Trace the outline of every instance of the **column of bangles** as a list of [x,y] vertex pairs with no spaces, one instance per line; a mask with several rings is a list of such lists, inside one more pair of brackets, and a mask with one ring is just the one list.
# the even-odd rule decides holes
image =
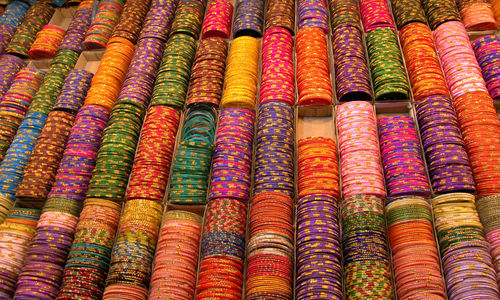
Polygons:
[[393,116],[382,117],[377,120],[381,155],[385,178],[385,183],[387,190],[387,196],[391,198],[399,196],[414,195],[425,197],[430,197],[430,189],[428,182],[424,163],[422,159],[422,155],[417,131],[413,119],[409,116],[397,115]]
[[[60,165],[64,150],[78,110],[83,103],[92,75],[84,70],[73,70],[68,76],[52,111],[49,115],[42,131],[36,143],[32,154],[24,172],[23,179],[16,192],[16,206],[42,209],[55,179],[57,170]],[[76,225],[77,217],[72,214],[52,211],[48,212],[44,211],[41,216],[36,229],[36,233],[27,250],[22,271],[17,282],[15,297],[35,297],[39,295],[48,295],[52,298],[56,298],[59,287],[59,281],[72,238],[72,233],[70,229]],[[56,278],[56,280],[40,285],[33,286],[33,282],[43,282],[45,278]],[[65,249],[60,252],[61,248]],[[36,268],[37,272],[33,273]]]
[[452,100],[445,96],[441,95],[436,95],[424,98],[415,105],[422,143],[425,153],[429,174],[434,192],[438,194],[449,192],[466,191],[474,192],[475,187],[469,160],[460,131],[459,126],[455,112],[453,108]]
[[93,8],[94,3],[98,0],[82,0],[78,6],[74,16],[66,31],[66,33],[58,49],[65,49],[72,50],[79,53],[83,52],[83,42],[87,31],[90,26]]
[[[471,42],[479,64],[481,66],[483,77],[486,81],[487,86],[491,96],[495,99],[500,99],[500,93],[498,76],[496,71],[500,66],[495,58],[500,40],[495,36],[486,36]],[[498,203],[500,190],[492,191],[490,196],[480,197],[477,201],[477,208],[482,222],[485,228],[486,238],[492,247],[491,251],[496,272],[497,272],[497,282],[500,282],[500,257],[498,249],[499,242],[498,231],[499,228],[497,219],[500,214]],[[488,145],[490,150],[497,145]],[[490,120],[493,121],[490,114]]]
[[309,137],[298,140],[298,187],[299,197],[297,210],[296,259],[296,281],[295,296],[298,300],[315,298],[330,299],[342,299],[342,283],[340,231],[338,204],[339,194],[339,181],[337,147],[334,140],[322,137]]
[[85,36],[83,43],[84,49],[92,49],[105,48],[113,30],[116,25],[123,9],[124,1],[122,0],[104,0],[99,3],[97,12]]
[[71,50],[61,50],[52,61],[39,89],[33,98],[26,116],[20,125],[16,135],[0,166],[1,171],[0,180],[2,184],[0,188],[0,205],[3,209],[0,213],[0,222],[4,218],[8,211],[14,203],[17,186],[21,181],[23,172],[35,143],[43,127],[49,113],[51,111],[65,79],[70,70],[74,67],[79,55]]
[[454,0],[423,0],[422,5],[425,11],[428,22],[431,30],[435,30],[439,25],[451,21],[460,21],[460,16]]
[[265,22],[265,30],[276,27],[282,27],[286,29],[293,35],[295,31],[295,1],[291,0],[267,0],[267,6]]
[[228,299],[241,299],[242,295],[244,259],[245,249],[245,236],[247,203],[250,191],[252,156],[252,150],[255,114],[252,110],[233,108],[221,110],[215,145],[215,151],[212,168],[210,196],[206,214],[201,249],[201,259],[196,290],[197,294],[196,299],[211,299],[215,297],[224,297]]
[[207,11],[202,27],[202,38],[205,39],[211,37],[229,38],[231,31],[231,24],[233,12],[233,5],[227,0],[215,0],[210,2]]
[[479,1],[477,0],[473,1],[457,0],[457,4],[461,19],[467,30],[495,30],[498,28],[498,24],[495,18],[492,6],[489,1]]
[[250,36],[258,38],[262,36],[262,30],[264,19],[264,1],[260,0],[238,0],[236,3],[234,20],[233,23],[233,37]]
[[[63,152],[65,147],[68,135],[74,120],[74,113],[55,110],[49,114],[37,141],[26,165],[22,179],[16,192],[16,197],[21,196],[17,199],[16,207],[41,209],[51,187]],[[30,272],[33,264],[40,262],[38,270],[48,276],[52,267],[50,258],[54,259],[51,247],[47,248],[49,255],[43,251],[40,239],[57,240],[58,231],[46,228],[50,225],[45,217],[37,226],[38,239],[31,241],[30,246],[18,252],[19,263],[24,264],[22,269],[25,273]],[[83,101],[84,95],[78,96],[68,94],[80,88],[84,94],[89,83],[91,74],[86,73],[82,81],[70,74],[56,102],[56,107],[60,107],[69,95],[73,101],[77,101],[73,107],[77,110]],[[50,283],[46,285],[39,285],[40,289],[34,290],[31,296],[40,292],[49,292],[52,297],[57,296],[57,287],[53,287]],[[30,273],[30,279],[22,278],[17,282],[16,287],[22,294],[26,285],[30,285],[38,276]],[[38,251],[34,258],[41,257],[40,261],[36,262],[30,260],[31,256],[25,259],[26,254],[33,254],[33,250]],[[17,280],[19,272],[9,274],[13,280]],[[64,221],[60,217],[52,216],[55,220]],[[78,75],[82,72],[76,71],[74,74]],[[59,262],[61,268],[64,262]],[[84,87],[78,86],[83,83]],[[45,231],[40,234],[39,230]],[[71,85],[76,83],[76,87]],[[53,224],[58,223],[54,220]]]
[[297,28],[300,32],[300,29],[308,27],[314,27],[319,28],[323,30],[326,35],[331,31],[329,30],[327,5],[325,0],[299,0],[297,9],[298,9],[297,13],[298,21]]
[[452,193],[435,197],[432,201],[435,223],[441,254],[442,265],[445,277],[448,294],[448,299],[453,300],[472,298],[491,299],[496,299],[500,298],[488,242],[484,238],[482,225],[475,207],[475,198],[473,194],[461,193]]
[[[434,237],[433,222],[430,203],[422,197],[414,196],[403,196],[390,199],[386,204],[386,217],[388,229],[388,237],[392,253],[392,259],[396,289],[396,293],[399,299],[406,299],[412,297],[426,299],[446,299],[446,288],[441,270],[438,250]],[[414,255],[418,252],[418,256]]]
[[275,101],[267,101],[259,107],[257,126],[254,189],[254,193],[251,203],[249,225],[249,238],[247,248],[247,263],[245,289],[246,299],[261,299],[258,297],[267,297],[285,299],[293,299],[293,238],[293,203],[294,187],[293,164],[293,108],[287,103]]
[[4,96],[4,95],[10,87],[15,77],[20,70],[26,66],[26,63],[22,59],[18,57],[13,55],[4,54],[0,56],[0,98]]
[[15,0],[10,2],[9,2],[5,8],[5,10],[0,16],[0,54],[1,56],[4,52],[5,47],[9,44],[11,39],[15,32],[22,22],[22,21],[30,6],[30,4],[23,1]]
[[210,170],[212,159],[217,118],[217,112],[211,107],[197,105],[187,110],[184,124],[181,135],[181,138],[178,144],[172,169],[172,174],[168,193],[168,199],[169,203],[178,204],[205,204],[206,200]]
[[[437,299],[446,299],[444,280],[441,275],[437,247],[433,237],[432,216],[429,203],[424,199],[430,195],[424,163],[422,160],[418,135],[412,118],[408,116],[386,116],[378,119],[379,137],[386,183],[389,199],[386,204],[386,214],[388,229],[388,236],[392,252],[392,258],[396,288],[396,293],[401,300],[411,295],[423,297],[432,295]],[[418,259],[412,253],[419,253]],[[400,159],[403,155],[406,159]]]
[[258,39],[247,36],[242,36],[232,40],[227,60],[226,74],[224,80],[224,92],[221,101],[221,108],[237,107],[248,109],[253,109],[255,105],[255,96],[257,91],[260,42]]
[[[149,294],[148,299],[155,300],[161,300],[167,297],[175,297],[175,299],[194,299],[196,283],[196,275],[198,263],[199,247],[202,229],[202,218],[194,213],[177,210],[173,210],[165,213],[161,229],[154,261]],[[171,267],[175,264],[175,268]]]
[[186,101],[187,107],[199,104],[209,104],[218,107],[222,96],[224,78],[228,48],[228,44],[224,38],[229,38],[230,34],[233,11],[233,5],[226,0],[211,2],[208,8],[206,17],[202,25],[202,40],[199,44],[196,54],[189,84],[189,90]]
[[392,30],[396,30],[392,17],[391,13],[389,9],[387,1],[381,0],[374,0],[370,1],[366,0],[359,0],[359,4],[364,31],[368,33],[376,29],[383,28],[387,28]]
[[269,101],[282,101],[293,107],[295,100],[294,68],[293,59],[293,39],[290,33],[285,28],[276,27],[267,30],[264,35],[263,41],[262,58],[262,74],[261,78],[259,103],[262,105]]
[[11,53],[26,58],[29,50],[35,40],[37,34],[50,20],[55,11],[55,9],[48,0],[38,0],[31,6],[21,24],[16,31],[7,47],[5,49],[5,53]]
[[199,44],[192,69],[186,103],[188,107],[198,104],[209,104],[218,107],[222,96],[223,87],[226,64],[225,65],[228,49],[228,45],[226,41],[221,38],[214,37],[201,40]]
[[296,77],[298,92],[299,92],[298,105],[331,105],[333,102],[333,95],[330,77],[330,73],[328,59],[328,50],[326,36],[323,30],[317,27],[307,27],[299,30],[296,39],[296,50],[297,70]]
[[[116,194],[120,190],[120,167],[116,168],[116,163],[121,166],[120,161],[123,157],[116,158],[107,154],[113,154],[117,148],[112,142],[117,136],[107,134],[104,130],[101,146],[97,154],[91,157],[96,160],[96,166],[93,170],[91,179],[88,187],[80,187],[80,189],[88,191],[82,195],[86,197],[80,217],[76,225],[74,238],[64,270],[61,286],[57,299],[72,299],[76,296],[83,295],[93,298],[101,298],[105,278],[109,264],[109,258],[115,237],[121,210],[121,204],[113,201]],[[117,99],[120,87],[125,79],[126,71],[133,56],[134,46],[127,40],[117,38],[111,40],[104,54],[97,71],[92,80],[83,108],[92,107],[103,109],[109,114]],[[110,173],[111,181],[102,175],[103,165],[107,160],[107,167],[117,169],[113,177]],[[126,145],[121,144],[119,148],[127,151]],[[97,163],[101,163],[98,171]]]
[[106,282],[103,299],[114,299],[125,296],[131,299],[146,299],[151,272],[151,265],[153,260],[163,212],[163,201],[168,179],[180,116],[179,112],[173,108],[166,106],[150,106],[141,133],[141,139],[139,143],[126,193],[126,201],[115,244],[111,256],[110,267]]
[[64,29],[58,26],[54,25],[44,25],[41,30],[37,33],[36,38],[28,52],[28,56],[32,59],[50,58],[54,57],[63,38],[65,33]]
[[0,226],[0,279],[3,282],[0,288],[0,296],[5,299],[12,299],[15,289],[18,275],[23,266],[23,258],[22,254],[28,246],[35,233],[35,229],[40,215],[40,211],[36,209],[20,208],[13,208],[9,213],[3,222]]
[[14,137],[18,129],[20,124],[26,115],[30,103],[41,84],[45,71],[40,70],[33,68],[23,68],[15,77],[10,88],[0,100],[0,130],[2,134],[0,141],[0,161],[2,160]]
[[175,16],[174,23],[172,26],[172,34],[180,33],[185,34],[192,36],[196,40],[198,40],[202,27],[205,10],[206,2],[208,1],[200,0],[180,0]]
[[353,299],[375,298],[380,299],[392,299],[393,293],[389,255],[385,227],[383,198],[386,196],[382,169],[380,162],[380,155],[373,106],[368,102],[355,101],[340,105],[337,109],[337,127],[340,152],[343,200],[341,206],[343,235],[342,233],[343,253],[346,288],[346,297]]
[[373,99],[373,94],[370,83],[368,66],[365,54],[365,48],[362,37],[361,17],[356,0],[345,1],[333,0],[329,0],[330,22],[332,33],[332,43],[335,73],[336,93],[338,101],[359,100],[364,100],[369,101]]
[[111,38],[121,38],[126,39],[135,44],[137,43],[140,32],[142,27],[143,21],[145,17],[148,12],[150,6],[151,0],[127,0],[123,8],[123,10],[117,23],[111,35]]
[[449,96],[449,92],[447,88],[446,83],[434,45],[432,33],[427,25],[420,23],[412,23],[403,27],[399,33],[400,40],[413,93],[413,97],[415,101],[421,101],[426,97],[434,95],[438,95]]
[[373,83],[376,100],[388,100],[409,99],[410,89],[406,74],[403,58],[399,46],[397,34],[391,28],[377,28],[367,33],[366,40]]
[[427,21],[424,9],[420,1],[418,0],[391,0],[392,11],[398,29],[400,30],[408,24],[413,23],[418,23],[427,24]]
[[[500,191],[500,162],[497,157],[500,150],[500,133],[497,129],[500,125],[496,112],[482,76],[480,67],[477,62],[466,31],[463,25],[459,22],[449,22],[440,26],[434,33],[438,51],[453,98],[453,102],[471,164],[478,195],[483,196],[495,194]],[[452,29],[455,47],[445,49],[445,40],[451,38],[443,36],[448,34]],[[476,118],[480,115],[481,119]]]
[[495,100],[500,100],[500,63],[498,54],[500,50],[500,37],[493,35],[485,36],[477,39],[471,43],[478,63],[481,68],[482,74],[491,97]]
[[[140,134],[141,139],[136,152],[133,164],[126,165],[126,174],[130,174],[125,196],[126,201],[115,244],[111,255],[110,266],[102,299],[113,299],[122,295],[135,299],[146,299],[151,273],[151,269],[163,211],[163,204],[180,117],[180,113],[173,107],[166,105],[159,105],[156,92],[165,87],[158,84],[159,80],[176,78],[186,82],[194,55],[194,47],[191,36],[175,33],[166,44],[161,65],[160,60],[162,41],[156,38],[141,38],[138,45],[143,45],[136,51],[126,77],[131,81],[125,83],[128,88],[122,88],[111,118],[118,108],[123,109],[122,121],[126,115],[125,111],[131,109],[130,102],[137,86],[146,79],[149,83],[140,101],[141,111],[147,107],[150,95],[154,95]],[[187,85],[176,84],[180,95],[185,95]],[[181,22],[185,22],[186,18],[174,18],[172,27]],[[184,103],[182,98],[167,97],[168,101]],[[156,84],[152,93],[155,71],[159,68]],[[150,56],[149,65],[144,69],[144,63]],[[134,117],[140,125],[143,117]],[[137,141],[129,146],[135,150]],[[134,158],[134,153],[130,151],[130,159]],[[183,71],[179,77],[175,71]],[[156,49],[153,56],[151,49]],[[149,27],[144,30],[150,33]],[[143,116],[142,112],[135,116]],[[132,256],[136,261],[130,260]],[[148,26],[154,25],[148,22]],[[132,119],[133,115],[127,116]],[[136,137],[140,136],[138,131]]]

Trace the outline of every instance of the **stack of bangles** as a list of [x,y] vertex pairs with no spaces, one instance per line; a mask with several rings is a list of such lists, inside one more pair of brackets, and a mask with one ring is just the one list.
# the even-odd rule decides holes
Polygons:
[[441,271],[438,249],[434,237],[432,214],[430,205],[424,198],[415,196],[404,196],[390,199],[386,204],[386,215],[388,230],[388,237],[392,253],[392,259],[396,289],[396,293],[399,299],[407,299],[412,297],[423,299],[446,299],[446,289]]
[[427,96],[440,95],[449,96],[449,94],[439,60],[437,56],[431,31],[427,25],[420,23],[412,23],[403,27],[399,32],[400,40],[413,93],[413,97],[415,101],[420,101]]
[[225,65],[228,49],[228,43],[222,38],[213,37],[204,39],[200,42],[196,54],[191,72],[188,92],[186,100],[187,107],[198,104],[209,104],[218,107],[222,96],[223,87],[226,64]]
[[30,207],[39,209],[43,208],[45,202],[55,180],[56,174],[62,158],[70,132],[75,120],[76,114],[83,102],[91,80],[92,74],[84,70],[72,70],[68,76],[54,106],[54,110],[49,114],[47,120],[34,148],[33,152],[23,174],[23,179],[16,191],[17,205],[21,207]]
[[19,184],[22,180],[22,175],[36,142],[37,138],[41,132],[44,124],[47,118],[46,114],[35,112],[30,110],[20,125],[17,133],[0,166],[0,223],[14,204],[16,191]]
[[165,105],[180,109],[184,107],[184,102],[186,97],[191,67],[195,58],[196,48],[196,40],[191,36],[184,34],[177,34],[170,37],[165,47],[160,67],[158,68],[152,96],[151,105]]
[[4,54],[4,49],[9,43],[16,30],[22,22],[22,21],[30,6],[30,4],[19,0],[10,1],[5,7],[4,12],[0,16],[0,55]]
[[249,220],[249,238],[247,246],[247,261],[245,291],[245,299],[293,299],[293,256],[294,250],[293,241],[294,237],[293,218],[293,197],[279,192],[264,191],[255,193],[252,199]]
[[66,31],[66,33],[58,49],[74,50],[73,51],[80,53],[83,51],[83,42],[87,31],[90,25],[91,21],[94,3],[98,0],[82,0],[78,6],[74,16]]
[[0,279],[3,283],[0,286],[0,298],[9,299],[13,298],[16,287],[18,276],[23,267],[24,256],[35,233],[35,229],[40,216],[40,210],[16,207],[11,210],[6,218],[0,225],[0,260],[1,264],[0,269]]
[[94,168],[96,161],[102,133],[107,123],[110,114],[102,107],[94,105],[86,105],[81,108],[76,117],[75,123],[71,130],[63,157],[56,176],[55,181],[51,190],[44,208],[46,210],[54,207],[56,203],[63,202],[65,203],[70,202],[73,204],[61,205],[57,207],[61,208],[67,206],[72,209],[67,212],[73,212],[73,206],[76,206],[76,215],[81,210],[92,172]]
[[390,257],[387,241],[384,214],[384,208],[383,199],[376,196],[370,195],[357,194],[352,196],[345,196],[342,201],[341,205],[342,223],[343,265],[345,282],[345,298],[350,299],[382,299],[386,300],[393,299],[394,295],[392,281]]
[[185,34],[191,36],[197,41],[202,27],[205,10],[205,5],[207,1],[191,0],[183,0],[179,2],[175,14],[171,30],[171,35],[180,34]]
[[34,96],[41,84],[45,71],[32,68],[23,68],[15,77],[10,88],[0,100],[0,130],[2,134],[0,137],[0,161],[1,161],[15,136],[20,124],[26,115],[29,106]]
[[104,0],[99,2],[97,12],[85,36],[83,43],[84,49],[96,49],[105,48],[113,30],[117,23],[123,9],[124,1],[122,0]]
[[126,71],[132,58],[134,51],[134,45],[126,40],[117,38],[111,40],[104,53],[96,73],[93,78],[84,104],[89,105],[99,105],[110,111],[115,103],[126,75]]
[[176,110],[167,106],[153,106],[148,109],[148,113],[141,131],[141,139],[137,149],[133,166],[126,192],[126,199],[146,199],[154,201],[162,204],[168,180],[178,127],[180,120],[180,113]]
[[215,0],[210,2],[202,27],[202,38],[205,39],[211,37],[218,37],[226,39],[229,38],[231,31],[231,24],[234,6],[227,0]]
[[56,299],[61,300],[66,300],[73,299],[84,296],[93,299],[102,299],[106,275],[109,269],[111,252],[113,246],[122,208],[120,204],[110,200],[93,198],[86,199],[76,227],[74,239],[65,265],[61,287]]
[[328,49],[326,36],[323,30],[317,27],[307,27],[299,30],[296,39],[296,51],[297,69],[296,78],[299,95],[298,102],[298,106],[311,105],[331,105],[333,102],[333,95],[330,74],[330,69],[328,55]]
[[176,150],[175,159],[172,168],[172,174],[170,182],[168,199],[169,203],[178,204],[205,204],[213,152],[214,148],[214,141],[217,117],[216,111],[212,107],[198,106],[190,108],[187,112],[183,128],[181,133],[181,137]]
[[391,0],[391,4],[394,17],[396,24],[398,29],[401,30],[407,25],[411,23],[421,23],[425,25],[427,22],[425,12],[420,1],[418,0]]
[[145,199],[131,199],[125,203],[123,212],[120,221],[116,239],[111,256],[110,265],[106,281],[106,286],[102,299],[134,299],[141,300],[147,297],[152,265],[162,217],[163,209],[162,203]]
[[51,1],[47,0],[38,0],[30,7],[21,25],[19,26],[5,50],[5,53],[9,53],[17,55],[21,57],[26,58],[31,47],[36,38],[36,34],[41,30],[44,25],[48,24],[56,9],[51,5]]
[[50,58],[54,57],[59,46],[63,39],[65,32],[65,30],[58,26],[54,25],[45,25],[37,34],[36,38],[28,52],[28,56],[33,59]]
[[409,84],[407,78],[403,58],[399,46],[397,34],[391,28],[379,28],[371,31],[366,35],[366,41],[375,95],[375,100],[400,100],[409,99]]
[[230,108],[234,107],[246,109],[254,109],[255,105],[255,98],[257,90],[260,41],[254,37],[242,36],[232,40],[227,60],[226,73],[224,80],[224,91],[221,102],[221,108]]
[[359,0],[360,7],[361,17],[364,29],[366,33],[368,33],[376,29],[383,28],[387,28],[392,30],[396,30],[387,1],[381,0]]
[[10,87],[14,79],[20,70],[24,68],[27,64],[19,57],[12,55],[5,54],[0,56],[0,100]]
[[498,28],[498,24],[495,18],[491,3],[488,1],[483,1],[477,0],[473,1],[467,0],[456,0],[461,19],[467,30],[495,30]]
[[415,108],[421,137],[433,190],[437,194],[460,191],[464,191],[475,192],[474,180],[471,171],[469,160],[461,134],[451,99],[445,96],[436,95],[423,98],[421,102],[416,103]]
[[500,193],[500,162],[499,158],[500,154],[500,122],[491,98],[487,92],[469,92],[455,100],[454,105],[457,115],[466,149],[469,157],[478,196],[486,196]]
[[202,219],[200,216],[190,212],[178,210],[173,210],[165,213],[159,237],[154,260],[148,299],[155,300],[161,300],[171,297],[182,300],[194,300],[196,284],[196,277],[198,266],[199,247],[202,229]]
[[328,0],[330,15],[330,25],[333,32],[338,26],[345,25],[351,26],[356,28],[360,31],[364,31],[361,24],[361,14],[358,7],[358,0]]
[[328,22],[328,12],[326,0],[298,0],[297,14],[298,20],[298,29],[299,31],[304,28],[311,27],[320,28],[325,34],[329,34],[330,30]]
[[463,24],[458,21],[452,21],[440,25],[433,33],[435,43],[448,86],[452,97],[454,101],[459,97],[469,92],[483,91],[488,92],[479,66],[476,59],[474,52],[470,43],[468,34]]
[[299,177],[298,182],[299,198],[314,194],[321,194],[330,195],[336,199],[340,198],[338,163],[337,152],[337,147],[333,139],[321,137],[309,137],[298,140],[298,165]]
[[235,15],[233,23],[233,34],[234,38],[242,36],[249,36],[253,37],[258,38],[262,36],[262,30],[264,19],[264,1],[258,0],[237,0],[235,10]]
[[412,118],[408,116],[397,116],[392,116],[382,117],[377,120],[380,146],[388,197],[392,197],[414,195],[425,197],[430,197],[430,189],[423,160],[417,131]]
[[500,243],[500,193],[497,194],[478,198],[476,201],[477,210],[479,214],[481,222],[484,227],[485,237],[490,246],[490,252],[492,256],[493,260],[494,267],[496,272],[496,277],[497,283],[500,283],[500,253],[499,249]]
[[276,27],[266,30],[263,38],[261,82],[260,87],[260,94],[259,101],[260,105],[268,101],[282,101],[287,103],[292,107],[295,102],[294,68],[293,59],[293,39],[289,31],[283,28]]
[[63,50],[58,51],[56,55],[52,60],[45,76],[39,89],[33,98],[31,105],[30,103],[29,111],[34,111],[48,115],[52,110],[66,78],[70,72],[75,66],[80,54],[72,50]]
[[170,35],[170,31],[173,20],[175,16],[175,12],[178,1],[176,0],[152,0],[149,10],[143,22],[143,25],[139,37],[139,42],[145,38],[152,38],[160,40],[162,43],[162,45],[167,42]]
[[500,297],[491,255],[488,242],[484,239],[483,227],[475,207],[475,195],[466,193],[451,193],[435,197],[432,201],[435,225],[440,249],[442,265],[448,294],[448,299],[452,300],[477,298],[486,299],[496,299]]
[[127,0],[123,8],[123,10],[117,23],[111,35],[111,39],[116,38],[122,38],[128,40],[135,45],[136,44],[142,27],[143,21],[149,9],[150,1],[134,0]]
[[267,8],[265,22],[265,30],[276,27],[282,27],[286,29],[293,35],[295,31],[295,0],[268,0],[267,3]]
[[441,1],[433,0],[422,0],[422,5],[424,9],[430,28],[434,31],[438,26],[447,22],[454,21],[460,21],[460,15],[456,6],[456,0],[439,0]]
[[348,197],[359,194],[375,195],[382,199],[386,196],[382,167],[380,161],[380,152],[378,141],[376,123],[373,108],[370,102],[356,101],[352,101],[338,106],[337,113],[337,120],[338,140],[341,159],[340,163],[342,180],[342,192],[344,197]]
[[478,63],[481,68],[482,74],[491,97],[495,100],[500,100],[500,54],[500,37],[494,35],[490,35],[479,38],[472,42],[472,46]]
[[294,121],[293,108],[286,103],[279,101],[270,101],[260,105],[259,110],[257,124],[257,134],[255,140],[255,153],[254,193],[260,193],[264,191],[277,191],[293,197],[295,191],[293,166],[294,156],[294,146],[293,123]]
[[223,109],[220,116],[215,145],[215,151],[212,166],[210,197],[206,213],[204,231],[202,238],[200,269],[197,284],[197,299],[211,299],[215,297],[224,297],[228,299],[241,299],[242,295],[247,203],[249,197],[250,177],[255,114],[251,110],[241,109]]
[[365,52],[364,44],[362,38],[362,32],[356,27],[348,23],[340,24],[333,29],[332,44],[334,56],[335,78],[337,98],[339,101],[360,100],[371,101],[373,97],[370,84],[369,73]]
[[296,299],[309,299],[313,298],[332,299],[342,299],[342,282],[341,261],[340,228],[338,206],[339,192],[339,182],[337,148],[334,139],[320,137],[309,137],[298,140],[298,187],[299,197],[297,211],[297,220],[296,249],[297,256],[296,265]]
[[500,20],[500,1],[498,0],[492,0],[490,1],[491,3],[492,9],[494,13],[495,18],[497,22]]

